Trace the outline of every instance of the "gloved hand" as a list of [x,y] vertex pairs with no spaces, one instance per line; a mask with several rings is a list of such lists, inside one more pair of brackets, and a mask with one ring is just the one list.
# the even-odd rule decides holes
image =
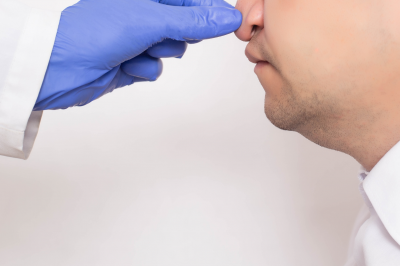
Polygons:
[[55,43],[44,81],[35,106],[33,110],[62,109],[74,106],[82,106],[118,88],[140,81],[155,81],[162,72],[162,61],[158,58],[167,57],[177,57],[182,56],[186,49],[187,43],[220,36],[233,32],[240,26],[242,20],[241,13],[228,4],[220,0],[157,0],[82,0],[63,11]]

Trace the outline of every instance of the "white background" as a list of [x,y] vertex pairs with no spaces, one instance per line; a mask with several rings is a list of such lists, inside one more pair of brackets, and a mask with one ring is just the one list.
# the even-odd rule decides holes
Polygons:
[[262,265],[285,266],[334,266],[343,264],[353,221],[361,204],[357,179],[358,164],[349,156],[317,146],[296,133],[279,131],[267,120],[263,112],[264,92],[244,54],[245,44],[237,40],[233,35],[190,46],[186,55],[181,59],[164,59],[164,73],[157,82],[136,84],[116,91],[85,107],[66,110],[45,112],[38,137],[30,159],[26,161],[0,157],[0,266],[104,265],[167,266],[240,266]]

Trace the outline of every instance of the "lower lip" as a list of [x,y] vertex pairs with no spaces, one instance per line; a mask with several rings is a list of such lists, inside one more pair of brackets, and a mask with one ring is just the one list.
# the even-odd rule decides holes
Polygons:
[[267,61],[259,61],[256,65],[254,69],[254,71],[257,75],[257,72],[262,71],[260,70],[270,65]]

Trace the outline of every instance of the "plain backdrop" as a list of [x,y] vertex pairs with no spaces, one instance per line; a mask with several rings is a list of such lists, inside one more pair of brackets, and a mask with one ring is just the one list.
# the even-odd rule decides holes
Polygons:
[[61,111],[45,111],[34,149],[28,161],[0,157],[0,266],[6,266],[125,265],[144,266],[256,266],[260,265],[283,266],[335,266],[344,264],[352,224],[361,205],[357,179],[358,163],[346,155],[319,147],[296,133],[277,130],[266,118],[263,112],[264,92],[244,54],[245,44],[232,35],[191,45],[183,59],[164,59],[164,74],[155,83],[141,83],[117,90],[87,106]]

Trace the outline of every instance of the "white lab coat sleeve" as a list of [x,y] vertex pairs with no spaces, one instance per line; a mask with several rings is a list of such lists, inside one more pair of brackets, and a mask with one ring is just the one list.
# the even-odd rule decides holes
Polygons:
[[43,112],[32,112],[44,78],[54,44],[61,15],[61,11],[44,10],[25,5],[15,0],[0,0],[0,155],[24,159],[28,158],[37,135],[41,118]]

